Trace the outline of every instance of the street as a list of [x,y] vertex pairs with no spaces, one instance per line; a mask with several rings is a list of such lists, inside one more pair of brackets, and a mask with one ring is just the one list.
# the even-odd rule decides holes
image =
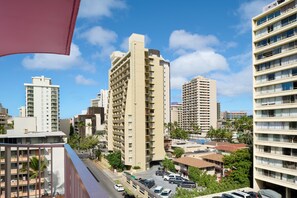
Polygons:
[[90,171],[91,173],[99,183],[106,191],[109,195],[110,198],[122,198],[122,192],[117,192],[113,187],[115,183],[113,182],[111,178],[107,177],[103,171],[97,168],[97,167],[95,164],[95,163],[88,159],[82,159],[85,164]]

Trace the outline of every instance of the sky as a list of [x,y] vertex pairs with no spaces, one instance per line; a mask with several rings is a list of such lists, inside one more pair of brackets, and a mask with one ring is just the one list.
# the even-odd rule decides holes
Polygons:
[[108,71],[110,67],[110,61],[109,56],[112,51],[121,51],[126,52],[128,47],[127,39],[132,33],[145,34],[147,48],[160,50],[163,57],[171,62],[171,102],[182,102],[181,91],[182,84],[199,75],[216,80],[217,84],[217,99],[221,104],[221,111],[237,111],[242,110],[252,114],[252,71],[251,18],[262,12],[263,7],[273,1],[270,0],[216,0],[212,1],[192,0],[183,1],[173,0],[136,0],[81,0],[79,12],[72,43],[70,56],[47,54],[23,54],[0,57],[0,103],[9,110],[9,115],[18,116],[18,108],[25,105],[25,90],[24,83],[31,83],[33,76],[45,76],[51,78],[53,84],[60,85],[60,112],[61,118],[69,118],[80,113],[90,105],[90,100],[95,98],[100,89],[108,89]]

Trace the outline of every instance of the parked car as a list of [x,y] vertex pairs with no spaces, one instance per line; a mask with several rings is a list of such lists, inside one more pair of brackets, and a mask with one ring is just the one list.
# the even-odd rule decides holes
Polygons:
[[251,192],[247,192],[251,197],[252,198],[262,198],[261,194],[260,194],[256,192],[250,191]]
[[116,189],[119,193],[120,192],[124,191],[124,186],[123,188],[122,184],[116,184],[114,185],[115,191]]
[[235,195],[235,197],[246,198],[250,198],[252,197],[248,194],[244,192],[238,191],[234,192],[231,192],[231,195]]
[[155,183],[154,179],[146,179],[143,184],[148,188],[152,188],[155,184]]
[[265,198],[280,198],[282,197],[281,194],[280,194],[277,192],[273,190],[269,189],[262,189],[260,190],[259,191],[259,195],[260,193],[262,197]]
[[165,171],[161,170],[157,170],[155,173],[155,175],[163,176],[165,173]]
[[154,188],[154,192],[156,195],[160,195],[162,192],[164,188],[161,186],[156,186],[158,187]]
[[127,193],[128,192],[125,192],[121,195],[125,198],[135,198],[135,196]]
[[178,187],[187,188],[196,188],[196,183],[192,181],[184,181],[180,183],[179,182]]
[[174,178],[178,176],[181,177],[179,176],[181,175],[172,173],[168,175],[164,175],[164,179],[165,181],[169,181],[170,178]]
[[184,180],[182,177],[178,176],[177,176],[174,178],[175,177],[169,178],[168,182],[169,180],[169,183],[178,184],[182,183]]
[[169,197],[171,194],[171,190],[169,189],[164,189],[160,195],[160,197],[165,198],[169,198]]
[[223,193],[221,197],[224,198],[237,198],[235,196],[225,193]]

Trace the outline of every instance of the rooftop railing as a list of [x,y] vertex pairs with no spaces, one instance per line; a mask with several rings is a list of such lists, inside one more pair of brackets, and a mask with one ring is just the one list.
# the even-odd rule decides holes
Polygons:
[[62,144],[58,143],[56,144],[0,144],[0,198],[23,197],[30,197],[59,198],[63,197],[68,198],[87,198],[108,197],[107,193],[102,188],[77,155],[68,144]]

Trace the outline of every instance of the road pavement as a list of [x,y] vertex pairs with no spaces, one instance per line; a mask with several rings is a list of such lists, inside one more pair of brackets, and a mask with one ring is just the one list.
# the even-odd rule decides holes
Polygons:
[[92,174],[99,183],[106,191],[109,195],[109,198],[123,198],[122,193],[123,192],[117,192],[114,188],[114,181],[109,177],[107,175],[103,170],[99,169],[98,168],[95,163],[88,159],[83,159],[83,161]]

